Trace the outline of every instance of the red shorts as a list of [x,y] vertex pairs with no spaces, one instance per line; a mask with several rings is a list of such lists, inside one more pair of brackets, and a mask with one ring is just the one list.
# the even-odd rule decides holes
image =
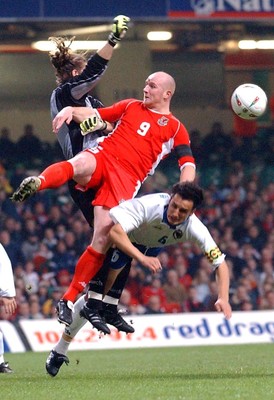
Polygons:
[[141,182],[124,170],[113,155],[106,154],[103,150],[96,152],[91,151],[91,148],[84,151],[90,152],[95,156],[97,164],[91,179],[85,187],[85,189],[92,188],[97,188],[96,194],[92,203],[95,206],[104,206],[108,208],[111,208],[126,200],[130,199],[136,196],[141,185]]

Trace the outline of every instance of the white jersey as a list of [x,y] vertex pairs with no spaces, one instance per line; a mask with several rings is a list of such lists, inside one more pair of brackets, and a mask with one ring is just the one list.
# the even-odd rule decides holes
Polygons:
[[15,287],[14,283],[13,272],[10,259],[9,258],[3,246],[0,243],[0,296],[3,297],[15,297],[16,292],[15,291]]
[[158,193],[143,196],[123,202],[110,210],[110,215],[113,221],[120,224],[129,237],[132,243],[140,244],[149,247],[163,247],[188,241],[196,243],[212,264],[214,269],[222,263],[225,257],[216,244],[207,228],[197,216],[193,214],[183,223],[175,226],[168,223],[166,215],[167,208],[171,197],[166,193]]

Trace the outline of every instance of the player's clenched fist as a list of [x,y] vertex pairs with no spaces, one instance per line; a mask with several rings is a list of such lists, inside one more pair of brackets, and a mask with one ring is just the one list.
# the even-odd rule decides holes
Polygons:
[[125,35],[127,30],[128,30],[128,24],[130,20],[130,18],[126,16],[122,15],[117,15],[113,20],[112,30],[110,34],[109,33],[108,41],[110,45],[114,47]]

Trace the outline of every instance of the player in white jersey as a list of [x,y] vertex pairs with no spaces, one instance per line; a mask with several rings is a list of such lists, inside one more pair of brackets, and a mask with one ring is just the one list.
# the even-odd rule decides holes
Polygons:
[[[11,263],[9,258],[3,246],[0,243],[0,306],[4,307],[4,311],[8,314],[13,314],[17,308],[15,297],[15,288]],[[4,343],[3,334],[0,328],[0,373],[9,373],[13,372],[12,370],[4,359]]]
[[[200,205],[203,199],[203,190],[195,184],[190,182],[176,184],[173,188],[171,196],[165,193],[147,195],[124,202],[110,210],[110,215],[115,224],[110,231],[111,240],[118,247],[113,256],[105,290],[105,296],[101,293],[91,293],[92,297],[106,302],[113,307],[117,307],[118,300],[110,296],[108,289],[129,260],[134,258],[143,265],[152,270],[148,262],[149,254],[156,254],[165,246],[189,241],[197,244],[208,258],[212,265],[212,269],[216,274],[216,278],[218,285],[218,297],[214,306],[218,312],[223,312],[227,319],[231,317],[231,308],[229,302],[229,273],[224,254],[220,250],[206,227],[193,212]],[[46,367],[47,371],[51,376],[55,376],[65,361],[66,365],[69,361],[66,355],[71,341],[86,322],[80,315],[85,299],[83,295],[75,304],[72,324],[66,328],[61,339],[47,358]],[[89,308],[89,302],[94,299],[89,299],[83,308]]]

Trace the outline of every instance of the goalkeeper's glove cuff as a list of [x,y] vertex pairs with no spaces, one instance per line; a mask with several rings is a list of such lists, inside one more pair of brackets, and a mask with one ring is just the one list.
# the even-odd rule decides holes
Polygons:
[[107,129],[107,122],[103,120],[102,121],[103,125],[102,126],[99,130],[99,131],[103,131]]
[[108,42],[112,47],[116,47],[114,46],[119,42],[120,42],[121,39],[115,36],[113,32],[111,32],[108,37]]

